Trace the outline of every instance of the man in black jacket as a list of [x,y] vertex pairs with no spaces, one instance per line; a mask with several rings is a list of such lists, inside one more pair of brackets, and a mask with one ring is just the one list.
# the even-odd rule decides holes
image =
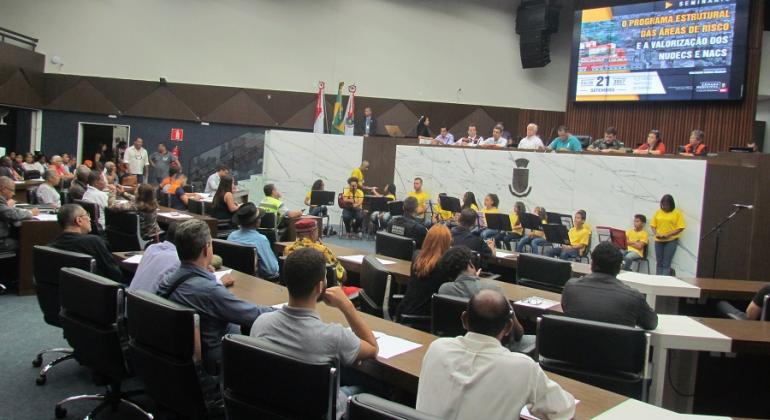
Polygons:
[[647,330],[654,330],[657,326],[658,320],[657,315],[647,303],[643,294],[620,281],[616,278],[623,260],[621,252],[610,242],[602,242],[591,252],[591,262],[592,274],[584,277],[569,280],[563,290],[561,302],[564,314],[571,317],[623,325],[631,327],[638,326]]
[[357,131],[357,135],[368,136],[372,136],[376,135],[377,131],[377,121],[372,114],[372,111],[370,107],[364,107],[364,117],[361,121],[358,127]]
[[467,208],[461,211],[458,221],[459,225],[451,229],[453,246],[466,246],[472,251],[478,252],[482,258],[491,257],[494,251],[494,239],[485,242],[477,233],[470,232],[476,223],[478,217],[475,211],[469,208]]
[[404,201],[403,207],[404,209],[404,215],[400,217],[396,217],[392,218],[387,227],[387,232],[394,234],[411,238],[415,240],[417,249],[421,248],[424,239],[427,234],[427,227],[421,222],[416,219],[415,216],[418,205],[417,199],[413,197],[407,197]]

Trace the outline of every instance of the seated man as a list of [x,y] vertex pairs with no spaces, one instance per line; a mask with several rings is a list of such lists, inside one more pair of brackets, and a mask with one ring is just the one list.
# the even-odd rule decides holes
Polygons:
[[105,209],[109,207],[110,195],[104,191],[106,187],[106,182],[101,172],[97,171],[91,171],[88,176],[88,186],[83,196],[82,200],[88,202],[96,204],[98,211],[98,219],[97,224],[103,231],[105,228]]
[[[71,200],[77,199],[82,200],[85,193],[88,187],[88,177],[91,171],[86,165],[81,165],[76,168],[75,174],[75,179],[73,179],[68,190],[68,195]],[[57,171],[57,175],[59,174]],[[58,176],[62,177],[61,175]]]
[[481,136],[477,135],[477,128],[475,124],[470,124],[467,131],[467,135],[456,141],[453,145],[460,146],[477,146],[480,142],[484,140]]
[[130,290],[141,290],[155,294],[161,282],[178,270],[180,263],[175,244],[175,234],[178,223],[170,223],[165,234],[165,241],[153,244],[146,248],[132,280],[128,288]]
[[656,313],[647,303],[643,294],[620,281],[616,278],[623,258],[621,252],[611,242],[601,242],[591,253],[591,264],[592,274],[579,278],[572,279],[567,282],[563,290],[561,303],[565,315],[572,317],[633,327],[638,326],[647,330],[655,329],[658,321]]
[[644,257],[644,250],[649,242],[648,234],[645,230],[646,216],[641,214],[634,215],[634,222],[633,229],[626,231],[626,235],[627,249],[624,253],[624,257],[623,270],[630,271],[634,261],[638,261]]
[[256,250],[258,256],[257,269],[259,277],[269,280],[276,280],[279,276],[279,265],[275,254],[272,250],[269,240],[257,230],[262,213],[253,203],[247,203],[240,206],[235,215],[238,221],[239,229],[232,232],[228,235],[227,240],[253,246]]
[[571,134],[566,126],[560,126],[557,132],[558,136],[552,140],[548,147],[548,149],[556,151],[563,151],[582,152],[582,146],[579,140],[575,136]]
[[24,220],[29,219],[39,214],[39,210],[35,208],[30,210],[16,208],[16,204],[13,198],[15,194],[15,182],[11,179],[4,176],[0,176],[0,250],[7,251],[13,251],[19,249],[19,244],[17,240],[10,237],[10,227]]
[[[238,326],[248,328],[261,314],[273,311],[273,308],[255,305],[237,298],[221,284],[217,282],[215,277],[208,269],[211,264],[213,254],[210,232],[207,224],[203,220],[192,219],[179,223],[175,235],[176,250],[181,263],[178,270],[161,282],[157,294],[165,298],[195,310],[200,317],[201,347],[205,367],[209,374],[218,374],[221,360],[221,340],[226,333],[240,333]],[[229,275],[225,275],[223,281],[228,280]]]
[[462,315],[462,323],[468,331],[467,335],[451,338],[439,338],[431,343],[424,357],[419,380],[416,405],[417,410],[445,419],[490,419],[517,418],[522,408],[528,406],[531,413],[539,418],[558,419],[571,419],[575,411],[575,398],[548,378],[538,364],[528,356],[510,351],[501,345],[501,340],[514,329],[515,315],[510,303],[499,291],[483,290],[470,299],[467,309]]
[[[447,279],[455,279],[452,281],[443,283],[438,290],[439,294],[455,296],[469,299],[483,289],[501,290],[497,286],[489,283],[482,283],[478,275],[479,269],[477,269],[474,263],[474,255],[468,247],[461,245],[454,245],[440,259],[438,265],[443,269]],[[514,334],[520,338],[523,333],[523,329],[517,320],[514,324]]]
[[480,143],[480,147],[485,148],[505,148],[507,145],[507,140],[502,136],[503,126],[498,125],[493,128],[492,137],[490,137]]
[[305,248],[312,248],[317,250],[323,254],[326,260],[326,264],[334,265],[338,283],[342,284],[346,278],[346,271],[333,252],[320,241],[316,221],[312,219],[301,219],[295,223],[297,238],[295,242],[285,247],[283,253],[284,256],[288,256],[295,251]]
[[558,248],[552,248],[545,255],[552,257],[557,257],[563,260],[575,260],[584,255],[590,242],[591,232],[591,228],[585,222],[587,213],[583,210],[578,210],[574,216],[574,226],[568,232],[570,245],[563,245]]
[[265,196],[258,206],[260,208],[267,214],[271,213],[276,215],[276,225],[280,226],[285,218],[293,218],[302,216],[302,212],[297,210],[288,210],[283,202],[281,201],[282,195],[274,184],[267,184],[262,188]]
[[483,258],[492,256],[494,252],[494,240],[490,239],[485,242],[479,235],[471,232],[477,222],[477,213],[469,207],[461,211],[458,221],[459,225],[451,229],[452,237],[452,242],[453,246],[464,246],[468,248],[472,251],[478,252]]
[[214,173],[208,177],[204,190],[204,193],[209,194],[213,194],[217,191],[221,178],[229,174],[229,168],[224,165],[219,165]]
[[96,262],[96,269],[94,273],[118,282],[124,283],[123,275],[117,263],[110,252],[106,243],[100,236],[91,234],[91,219],[87,211],[77,204],[67,204],[60,208],[57,215],[57,220],[62,229],[62,234],[47,245],[61,250],[82,253],[92,256]]
[[624,144],[617,139],[617,129],[613,127],[609,127],[605,130],[604,138],[598,139],[591,144],[588,148],[589,151],[612,152],[624,152]]
[[[352,366],[358,361],[375,358],[378,352],[378,344],[373,332],[350,301],[339,287],[326,288],[326,258],[318,251],[311,248],[303,248],[291,253],[286,259],[284,267],[284,278],[289,294],[288,304],[284,305],[280,310],[260,317],[252,324],[250,336],[262,338],[282,347],[290,354],[315,362],[322,362],[336,359],[344,367]],[[342,312],[350,328],[346,328],[338,323],[324,323],[316,310],[318,301],[323,301],[328,307],[336,308]],[[337,401],[338,419],[345,411],[346,395],[339,395]],[[346,388],[340,389],[347,394]]]
[[362,206],[364,198],[364,194],[363,190],[359,188],[359,180],[354,177],[350,177],[347,181],[349,186],[343,190],[342,201],[344,206],[342,210],[342,217],[345,228],[345,233],[349,236],[359,232],[364,219]]
[[409,192],[407,195],[409,197],[413,197],[417,200],[418,204],[416,210],[416,214],[422,218],[426,210],[426,203],[429,199],[429,194],[422,189],[423,185],[423,181],[421,177],[416,177],[413,182],[414,191]]
[[404,211],[404,215],[400,217],[395,217],[390,220],[387,227],[387,232],[394,234],[411,238],[415,240],[417,249],[421,248],[424,239],[427,234],[427,230],[426,226],[415,218],[416,211],[418,206],[418,202],[416,198],[410,196],[405,199],[403,205]]
[[43,176],[44,182],[37,187],[35,193],[39,205],[48,205],[57,208],[61,206],[61,197],[59,191],[57,191],[55,187],[59,185],[61,179],[55,171],[49,169],[44,172]]
[[544,145],[541,139],[537,134],[538,130],[538,125],[531,123],[527,125],[526,130],[527,136],[521,139],[518,144],[517,148],[524,150],[540,150],[544,149]]

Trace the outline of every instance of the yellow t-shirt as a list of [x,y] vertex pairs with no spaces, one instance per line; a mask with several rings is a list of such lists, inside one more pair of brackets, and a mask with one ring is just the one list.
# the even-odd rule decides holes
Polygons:
[[360,168],[361,167],[356,167],[351,173],[351,177],[354,177],[358,179],[358,183],[360,184],[364,184],[364,177],[363,173]]
[[[644,230],[638,231],[631,229],[626,231],[626,239],[629,244],[632,242],[641,242],[645,244],[649,244],[648,233]],[[629,245],[626,250],[637,253],[640,257],[644,257],[642,251]]]
[[[500,212],[499,211],[498,208],[494,207],[489,209],[485,208],[481,210],[481,213],[485,215],[488,213],[496,214]],[[484,220],[484,224],[485,224],[484,228],[485,228],[489,225],[488,224],[485,216]]]
[[[683,214],[680,209],[675,209],[672,211],[667,213],[660,209],[655,212],[652,218],[650,225],[651,227],[655,228],[657,234],[667,234],[678,229],[684,229],[686,226]],[[681,231],[680,233],[671,237],[662,240],[656,238],[655,241],[664,242],[672,241],[679,238],[681,235]]]
[[523,226],[519,225],[517,228],[517,226],[519,223],[519,215],[514,212],[509,214],[510,223],[512,228],[512,232],[521,235],[523,235]]
[[471,203],[470,208],[473,210],[477,212],[479,211],[478,206],[474,204],[472,204]]
[[394,194],[386,194],[385,196],[388,200],[389,201],[395,201],[396,199]]
[[585,224],[580,230],[573,226],[568,232],[568,236],[571,244],[573,246],[581,244],[586,246],[581,250],[580,255],[584,254],[589,244],[591,235],[591,229],[589,225]]
[[417,199],[418,203],[418,208],[423,208],[422,212],[424,212],[424,210],[425,202],[429,200],[429,194],[423,191],[422,190],[419,194],[413,191],[412,191],[408,193],[408,197],[413,197]]
[[434,210],[439,219],[439,220],[444,221],[449,220],[452,218],[453,214],[452,212],[447,210],[443,210],[439,203],[434,206]]
[[355,195],[351,192],[350,188],[345,188],[343,191],[343,198],[346,199],[353,199],[354,203],[357,204],[362,203],[362,202],[364,198],[364,194],[363,190],[359,188],[355,190]]

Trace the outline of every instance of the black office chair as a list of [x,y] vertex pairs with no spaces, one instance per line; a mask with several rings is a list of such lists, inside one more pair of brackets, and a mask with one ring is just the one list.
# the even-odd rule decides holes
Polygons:
[[91,220],[91,234],[100,235],[102,230],[98,223],[99,219],[100,212],[99,208],[97,204],[77,199],[72,200],[73,204],[79,205],[87,211]]
[[375,252],[378,254],[402,260],[411,261],[416,247],[416,242],[411,238],[385,232],[376,232]]
[[420,412],[412,408],[369,394],[364,393],[355,395],[348,399],[348,420],[438,420],[439,418],[432,415]]
[[31,187],[26,190],[27,199],[27,203],[32,205],[36,205],[38,204],[37,193],[37,188],[39,187]]
[[718,314],[723,318],[731,319],[736,320],[747,320],[747,314],[743,311],[738,309],[734,306],[730,302],[722,300],[715,305],[715,309]]
[[189,185],[183,185],[182,187],[186,194],[187,193],[193,193],[194,191],[194,189],[192,185],[188,184]]
[[160,405],[173,411],[182,419],[203,420],[223,412],[223,408],[218,381],[205,372],[201,358],[200,333],[200,319],[194,310],[164,299],[156,295],[141,291],[128,291],[126,304],[127,328],[129,337],[128,352],[135,373],[144,382],[148,395]]
[[392,301],[394,288],[391,287],[392,276],[385,266],[379,262],[375,256],[368,255],[363,258],[360,274],[359,309],[363,312],[382,318],[390,319],[390,308],[395,306]]
[[575,135],[576,139],[577,138],[580,143],[583,150],[585,150],[591,145],[593,141],[593,137],[589,135]]
[[466,334],[466,330],[462,323],[461,316],[467,307],[469,299],[454,296],[438,294],[433,294],[431,301],[432,310],[431,315],[431,334],[443,337],[454,337]]
[[[217,219],[217,231],[216,238],[226,240],[230,234],[234,231],[238,229],[237,225],[233,223],[233,218],[232,217],[225,219]],[[213,208],[211,204],[207,203],[199,202],[201,206],[203,212],[202,214],[208,215],[212,217],[217,217],[213,213]],[[197,200],[188,200],[188,209],[191,208],[189,203]],[[197,213],[197,207],[196,210]]]
[[205,203],[201,200],[189,199],[187,205],[187,210],[191,213],[203,215],[205,214]]
[[305,355],[290,354],[286,349],[267,340],[245,336],[228,334],[223,339],[222,347],[223,355],[223,393],[228,420],[241,420],[262,418],[281,419],[336,419],[336,405],[339,386],[339,369],[336,361],[320,362],[308,362]]
[[40,171],[36,170],[27,170],[29,171],[24,171],[23,176],[24,180],[28,180],[39,179],[41,178],[41,174]]
[[125,299],[123,286],[113,281],[89,272],[74,268],[62,268],[60,278],[61,306],[60,320],[67,340],[75,350],[75,358],[82,365],[90,369],[96,385],[106,385],[106,392],[102,394],[72,396],[58,402],[55,407],[55,416],[60,419],[66,417],[67,411],[63,405],[74,401],[91,400],[102,401],[85,418],[92,418],[105,408],[111,407],[114,412],[120,404],[125,404],[149,419],[154,418],[138,405],[127,398],[143,393],[138,391],[126,392],[122,391],[122,383],[132,375],[123,354],[123,344],[126,340],[124,312]]
[[584,259],[586,263],[590,263],[590,256],[593,237],[593,235],[589,233],[589,240],[588,244],[584,250],[583,254],[578,256],[575,260],[577,262],[583,262]]
[[5,252],[0,252],[0,272],[4,273],[4,277],[9,280],[7,285],[2,282],[0,278],[0,295],[6,293],[8,287],[13,283],[17,281],[17,268],[18,266],[17,253],[13,251],[7,251]]
[[140,217],[137,213],[106,208],[105,213],[106,237],[112,251],[116,252],[137,251],[143,250],[150,241],[142,238],[141,234]]
[[636,272],[641,272],[641,266],[643,262],[646,266],[647,275],[648,274],[650,274],[650,266],[648,250],[648,244],[645,244],[645,245],[642,252],[642,258],[634,261],[632,264],[632,268],[633,268],[633,264],[636,264]]
[[538,319],[536,341],[539,362],[543,369],[562,375],[636,399],[646,400],[648,388],[647,365],[649,357],[649,345],[650,335],[642,329],[600,322],[584,320],[553,315],[545,315]]
[[278,230],[277,213],[265,213],[260,219],[260,225],[257,230],[268,238],[272,249],[274,249],[274,245],[278,239]]
[[389,202],[388,203],[388,212],[390,213],[391,217],[401,216],[404,214],[403,211],[403,201],[391,201]]
[[519,254],[517,263],[516,276],[516,283],[520,285],[553,292],[557,293],[561,293],[565,284],[570,278],[572,274],[572,267],[570,262],[533,254]]
[[[61,328],[59,315],[61,310],[60,295],[60,270],[65,267],[74,267],[83,270],[93,272],[96,264],[92,256],[84,254],[60,250],[45,246],[33,246],[33,281],[35,286],[37,299],[46,323],[57,328]],[[73,350],[69,348],[53,348],[40,351],[32,362],[33,367],[41,367],[43,362],[43,355],[50,353],[63,354],[50,362],[41,369],[36,380],[37,385],[42,385],[46,383],[48,371],[58,364],[73,357]]]
[[256,275],[257,271],[258,255],[255,248],[252,246],[225,240],[217,239],[212,239],[213,253],[221,257],[224,266],[250,275]]

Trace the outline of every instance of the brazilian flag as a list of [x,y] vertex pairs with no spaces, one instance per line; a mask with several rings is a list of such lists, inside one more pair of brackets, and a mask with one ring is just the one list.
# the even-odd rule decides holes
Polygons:
[[337,96],[334,106],[333,113],[333,120],[331,130],[331,134],[344,134],[345,130],[345,122],[343,113],[343,109],[341,93],[345,82],[340,82],[339,84]]

